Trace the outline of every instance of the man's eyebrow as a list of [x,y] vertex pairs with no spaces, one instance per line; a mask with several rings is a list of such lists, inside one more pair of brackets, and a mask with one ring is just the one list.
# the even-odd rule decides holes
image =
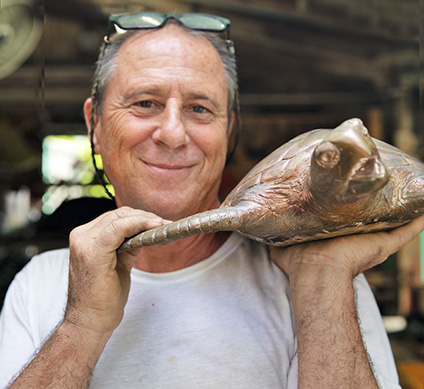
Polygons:
[[210,102],[215,108],[219,108],[219,106],[217,102],[214,98],[210,96],[205,94],[192,92],[193,93],[188,93],[187,95],[190,99],[197,100],[206,100]]
[[145,95],[156,95],[164,93],[162,92],[164,91],[160,88],[156,87],[148,87],[144,88],[137,88],[130,91],[125,95],[125,100],[128,101],[135,99],[140,96]]

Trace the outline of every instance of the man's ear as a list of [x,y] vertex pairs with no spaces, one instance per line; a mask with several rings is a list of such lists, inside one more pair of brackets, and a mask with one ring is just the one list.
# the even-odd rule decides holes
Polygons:
[[93,105],[92,97],[86,99],[83,107],[85,122],[89,139],[91,139],[91,131],[93,131],[93,138],[94,150],[95,154],[101,154],[100,145],[98,139],[99,132],[100,131],[100,126],[99,119],[97,115],[93,113],[93,128],[91,128],[92,124],[91,123],[92,117],[91,119],[92,113],[92,103]]

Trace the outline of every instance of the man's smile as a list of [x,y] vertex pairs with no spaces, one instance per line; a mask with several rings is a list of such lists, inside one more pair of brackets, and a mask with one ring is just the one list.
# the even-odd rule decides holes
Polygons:
[[148,162],[143,160],[143,162],[149,169],[160,172],[164,172],[169,171],[176,172],[180,171],[181,172],[186,171],[194,166],[196,164],[178,164],[162,162]]

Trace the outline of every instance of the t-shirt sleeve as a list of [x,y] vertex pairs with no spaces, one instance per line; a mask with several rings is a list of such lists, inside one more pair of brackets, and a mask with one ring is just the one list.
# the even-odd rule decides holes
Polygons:
[[298,387],[298,361],[297,348],[295,354],[290,362],[290,365],[287,376],[287,389],[297,389]]
[[380,388],[387,389],[400,389],[399,380],[393,355],[378,307],[373,294],[363,274],[355,278],[354,283],[356,295],[356,302],[359,322],[365,347],[367,351],[370,363]]
[[5,387],[22,369],[29,362],[63,317],[64,302],[66,302],[67,276],[67,256],[64,251],[57,250],[33,258],[15,278],[8,289],[0,317],[0,388]]
[[1,314],[0,319],[0,387],[4,387],[29,359],[33,355],[35,348],[34,340],[31,334],[27,295],[28,291],[23,274],[18,274],[9,287]]

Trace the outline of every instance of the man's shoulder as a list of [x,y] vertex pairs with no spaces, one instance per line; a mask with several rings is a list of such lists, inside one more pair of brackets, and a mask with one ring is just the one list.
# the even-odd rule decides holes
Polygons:
[[45,315],[55,312],[54,318],[55,322],[49,323],[48,329],[57,322],[57,316],[61,314],[63,309],[63,305],[66,300],[68,280],[69,258],[69,249],[60,249],[42,253],[33,257],[28,263],[16,276],[9,288],[8,293],[9,299],[20,305],[22,310],[30,310],[31,314],[41,318]]
[[27,278],[36,279],[40,278],[43,280],[49,279],[53,281],[68,273],[69,261],[69,249],[65,248],[63,249],[50,250],[34,256],[21,271],[16,278]]
[[236,271],[234,269],[234,273],[240,274],[246,271],[254,275],[255,279],[264,287],[268,285],[271,289],[275,289],[277,284],[285,289],[288,284],[288,280],[285,274],[270,258],[268,246],[259,242],[237,234],[238,235],[237,239],[236,250],[231,256],[231,261],[227,261],[227,266],[234,267],[239,266],[243,268]]
[[267,245],[258,241],[252,239],[241,235],[239,235],[239,245],[238,250],[255,266],[266,267],[275,270],[277,267],[270,258],[269,249]]

